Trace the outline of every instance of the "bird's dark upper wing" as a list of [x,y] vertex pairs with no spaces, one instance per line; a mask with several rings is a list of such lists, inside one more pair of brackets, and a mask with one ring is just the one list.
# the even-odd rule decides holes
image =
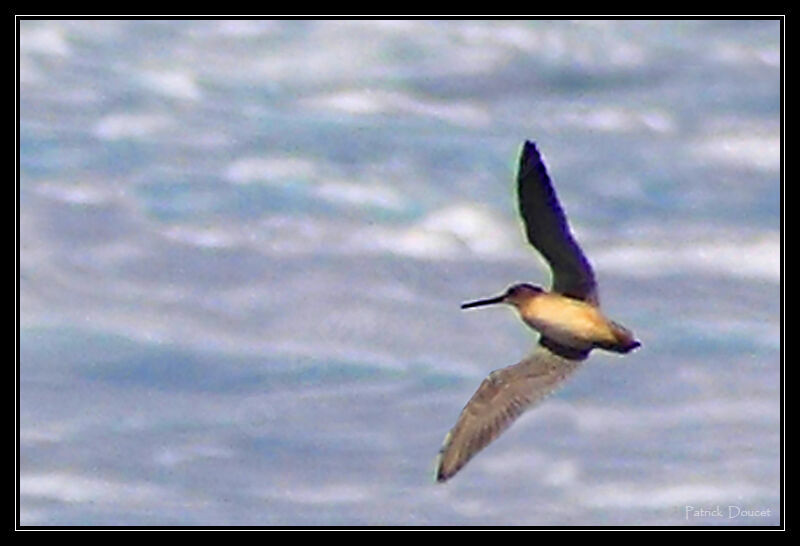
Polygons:
[[594,274],[590,264],[571,234],[567,220],[559,202],[541,157],[534,143],[526,140],[521,153],[518,176],[518,196],[521,215],[524,221],[527,237],[530,243],[541,253],[550,264],[553,279],[552,290],[559,293],[596,304],[598,299]]
[[581,364],[586,354],[571,359],[554,353],[545,346],[539,345],[530,356],[517,364],[494,371],[484,380],[462,411],[456,424],[447,435],[440,450],[436,471],[436,479],[441,482],[446,481],[462,468],[471,458],[509,427],[520,414],[542,400],[553,391]]

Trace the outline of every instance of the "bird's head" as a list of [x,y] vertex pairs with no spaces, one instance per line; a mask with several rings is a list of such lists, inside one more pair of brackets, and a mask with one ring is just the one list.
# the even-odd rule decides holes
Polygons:
[[460,308],[464,309],[481,306],[502,303],[506,303],[514,306],[518,308],[531,299],[536,297],[545,292],[541,287],[526,283],[512,285],[502,295],[486,299],[479,300],[462,304]]

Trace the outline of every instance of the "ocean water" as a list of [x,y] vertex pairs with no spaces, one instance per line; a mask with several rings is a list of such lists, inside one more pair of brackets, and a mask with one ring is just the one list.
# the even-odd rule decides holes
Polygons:
[[[22,525],[509,526],[556,525],[776,525],[780,523],[780,360],[781,342],[780,25],[770,21],[24,21],[19,22],[19,512]],[[434,460],[445,433],[488,371],[518,362],[537,340],[506,308],[461,312],[460,302],[497,293],[516,280],[549,284],[548,267],[524,241],[514,199],[514,178],[520,145],[526,138],[538,142],[575,233],[596,269],[605,312],[635,331],[644,347],[624,357],[597,352],[561,390],[524,416],[445,485],[433,483]]]

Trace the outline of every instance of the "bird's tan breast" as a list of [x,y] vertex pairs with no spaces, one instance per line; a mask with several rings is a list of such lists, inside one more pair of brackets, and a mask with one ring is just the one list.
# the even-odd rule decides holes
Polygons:
[[546,293],[530,300],[520,309],[523,320],[531,326],[547,336],[571,345],[615,340],[609,322],[597,308],[582,301],[555,294]]

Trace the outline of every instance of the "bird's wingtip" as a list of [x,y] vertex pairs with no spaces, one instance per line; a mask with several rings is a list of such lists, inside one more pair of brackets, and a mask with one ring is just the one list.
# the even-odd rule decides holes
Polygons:
[[523,145],[523,152],[526,154],[530,153],[534,153],[538,154],[538,150],[537,146],[535,142],[530,140],[525,140],[525,141]]
[[525,140],[522,150],[521,154],[521,163],[523,166],[526,165],[537,164],[542,162],[541,155],[539,151],[535,142],[529,140]]
[[442,484],[448,481],[460,468],[450,469],[446,469],[440,458],[437,461],[436,467],[434,473],[434,483]]
[[441,462],[441,456],[438,456],[436,462],[435,468],[433,476],[434,483],[443,483],[449,479],[450,475],[446,474],[444,470],[443,466]]
[[444,471],[444,453],[452,437],[452,431],[449,431],[445,436],[439,452],[435,460],[433,477],[435,483],[444,483],[450,476]]

